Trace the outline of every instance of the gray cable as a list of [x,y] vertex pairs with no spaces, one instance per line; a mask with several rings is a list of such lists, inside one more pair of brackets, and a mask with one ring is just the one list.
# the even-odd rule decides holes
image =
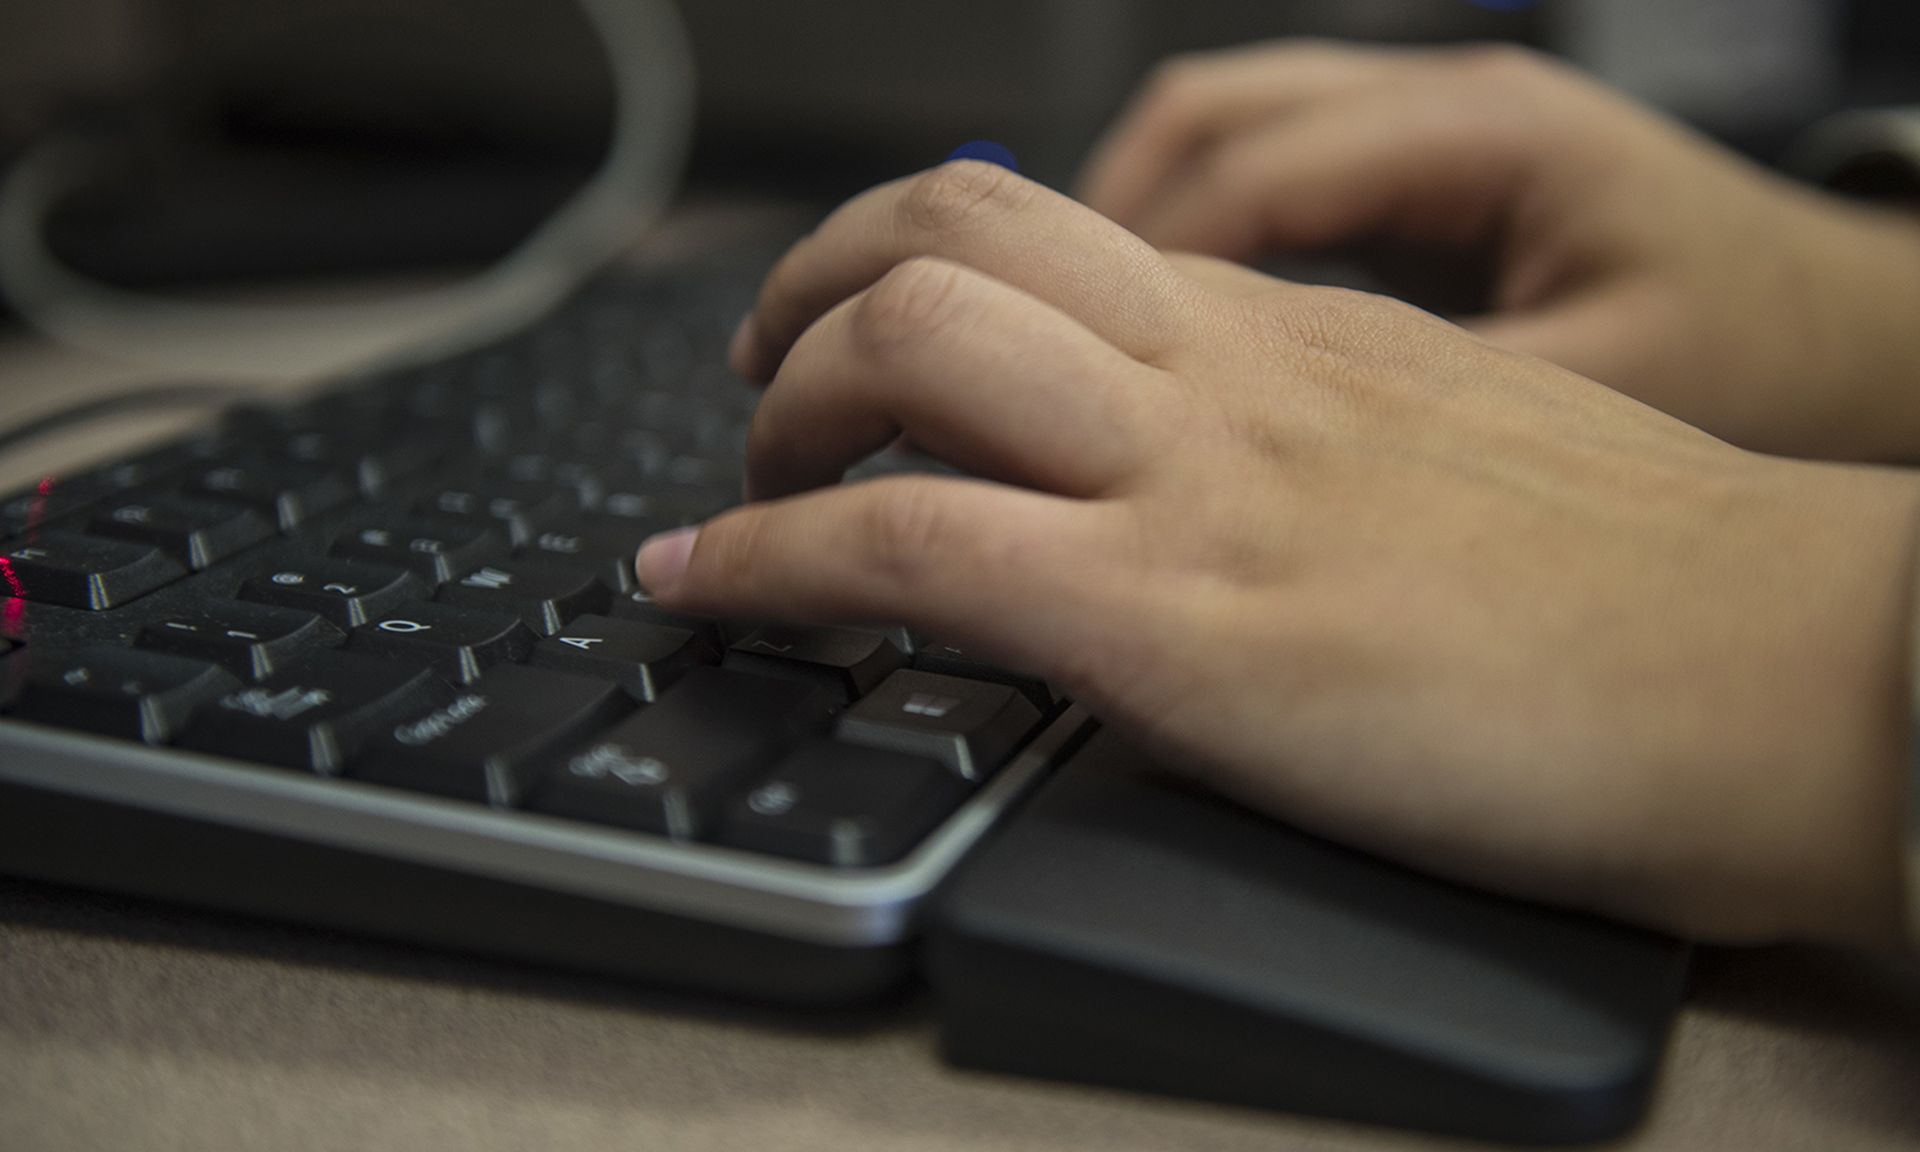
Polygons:
[[48,213],[93,167],[93,159],[73,141],[51,140],[20,161],[0,192],[0,287],[31,326],[67,345],[183,375],[317,377],[444,355],[486,340],[548,311],[589,275],[625,250],[663,212],[677,188],[691,136],[694,85],[692,55],[674,0],[580,0],[608,55],[617,101],[612,145],[597,175],[517,248],[490,269],[448,288],[363,303],[300,308],[214,305],[139,295],[92,281],[61,264],[46,245],[43,226]]

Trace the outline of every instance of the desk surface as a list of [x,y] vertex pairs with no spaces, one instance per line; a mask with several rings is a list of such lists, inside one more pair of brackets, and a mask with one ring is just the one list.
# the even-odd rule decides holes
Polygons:
[[[911,1002],[857,1018],[751,1015],[602,981],[0,878],[0,1150],[278,1150],[591,1149],[866,1152],[1244,1150],[1418,1150],[1463,1145],[1346,1125],[964,1073],[939,1063],[927,1006]],[[1904,961],[1798,949],[1702,954],[1648,1123],[1622,1149],[1688,1151],[1920,1149],[1920,967]],[[0,338],[0,423],[147,378],[134,370],[55,350],[18,335]],[[110,453],[186,420],[138,416],[0,458],[0,491],[61,462]]]

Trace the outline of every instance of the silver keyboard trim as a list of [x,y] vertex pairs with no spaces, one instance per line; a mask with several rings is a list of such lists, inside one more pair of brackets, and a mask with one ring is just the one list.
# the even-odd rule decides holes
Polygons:
[[989,828],[1054,764],[1069,741],[1092,721],[1078,704],[1063,713],[907,858],[884,868],[849,871],[516,811],[502,812],[480,805],[0,719],[0,781],[124,805],[292,839],[830,946],[875,947],[900,943],[914,936],[921,902]]

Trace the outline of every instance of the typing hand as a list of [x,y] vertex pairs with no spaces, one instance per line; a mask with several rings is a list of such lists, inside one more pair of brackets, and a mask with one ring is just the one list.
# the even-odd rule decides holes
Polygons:
[[[735,345],[736,368],[768,386],[749,440],[750,505],[642,549],[639,578],[668,610],[754,619],[905,623],[1055,681],[1097,713],[1219,788],[1302,826],[1465,880],[1711,938],[1891,938],[1898,928],[1899,791],[1908,553],[1920,499],[1900,474],[1755,456],[1543,361],[1498,349],[1427,314],[1374,296],[1288,284],[1225,265],[1176,265],[1102,215],[997,168],[963,162],[881,188],[847,204],[777,266]],[[896,477],[838,486],[843,470],[901,435],[979,478]]]
[[1828,458],[1910,460],[1920,456],[1920,390],[1912,387],[1920,346],[1920,222],[1846,204],[1778,180],[1564,68],[1514,49],[1398,50],[1290,43],[1178,60],[1163,67],[1100,148],[1084,179],[1084,200],[1158,246],[1247,261],[1264,253],[1386,237],[1481,254],[1495,266],[1494,311],[1472,325],[1498,344],[1553,360],[1751,449]]

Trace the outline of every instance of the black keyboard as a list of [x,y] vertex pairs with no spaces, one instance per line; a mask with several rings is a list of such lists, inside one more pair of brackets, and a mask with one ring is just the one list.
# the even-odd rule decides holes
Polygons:
[[[0,503],[0,869],[777,1000],[836,1001],[864,997],[903,978],[922,900],[1086,723],[1042,681],[979,663],[959,648],[899,628],[856,630],[684,618],[660,610],[634,585],[632,556],[649,533],[698,522],[737,503],[754,394],[726,372],[721,351],[757,280],[741,274],[615,275],[530,329],[457,359],[355,381],[283,406],[244,405],[178,443],[50,477]],[[886,456],[867,473],[929,466]]]
[[[947,1057],[965,1065],[1530,1142],[1598,1139],[1627,1129],[1643,1110],[1685,972],[1685,948],[1617,925],[1469,891],[1321,841],[1184,785],[1038,679],[983,663],[939,636],[672,616],[635,588],[630,564],[643,537],[721,512],[737,500],[754,394],[728,376],[721,351],[756,282],[756,269],[607,279],[528,331],[443,363],[358,381],[281,407],[241,407],[198,434],[127,459],[49,477],[0,505],[0,871],[770,1001],[828,1005],[872,998],[922,975],[934,992]],[[860,473],[934,467],[884,455]]]

